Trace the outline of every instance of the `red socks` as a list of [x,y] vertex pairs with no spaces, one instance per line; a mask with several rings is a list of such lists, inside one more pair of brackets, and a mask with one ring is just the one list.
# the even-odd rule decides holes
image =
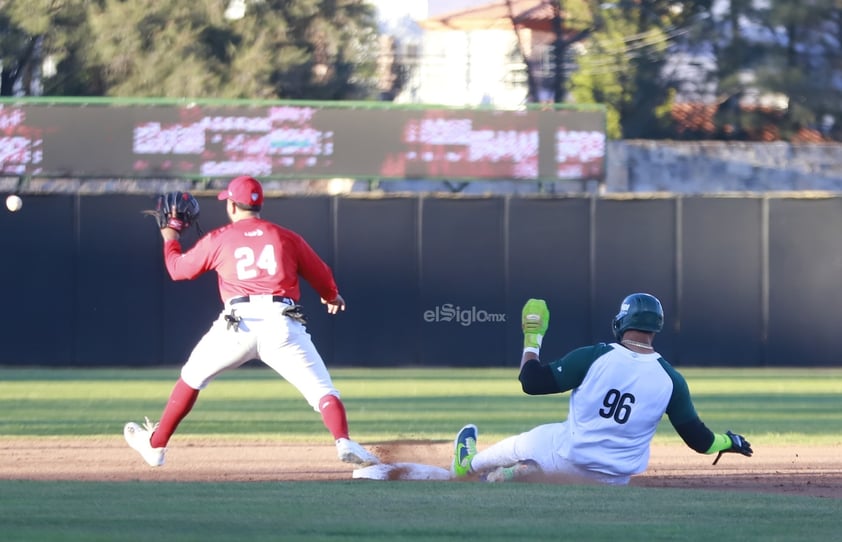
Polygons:
[[[150,443],[153,448],[165,447],[178,426],[191,410],[199,394],[199,390],[192,389],[180,377],[173,389],[158,426],[150,439]],[[349,431],[346,413],[343,403],[338,397],[328,394],[319,400],[319,408],[324,424],[335,439],[349,438]]]
[[319,404],[319,410],[322,416],[323,423],[333,436],[335,440],[342,438],[349,438],[349,431],[346,413],[343,403],[339,398],[332,394],[328,394],[320,399]]
[[165,447],[181,421],[191,410],[199,394],[199,391],[189,387],[180,377],[173,389],[158,426],[150,439],[150,443],[153,448],[158,448]]

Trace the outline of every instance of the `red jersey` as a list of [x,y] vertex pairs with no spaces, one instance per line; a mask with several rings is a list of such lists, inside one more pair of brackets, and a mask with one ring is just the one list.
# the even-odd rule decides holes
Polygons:
[[337,297],[338,290],[331,270],[299,234],[263,219],[255,217],[241,220],[216,229],[206,234],[189,250],[183,253],[180,241],[167,241],[164,245],[164,255],[166,267],[173,280],[192,279],[209,270],[215,270],[218,276],[219,291],[223,303],[235,297],[258,294],[268,294],[289,297],[297,302],[300,298],[299,276],[305,279],[322,298],[331,301]]

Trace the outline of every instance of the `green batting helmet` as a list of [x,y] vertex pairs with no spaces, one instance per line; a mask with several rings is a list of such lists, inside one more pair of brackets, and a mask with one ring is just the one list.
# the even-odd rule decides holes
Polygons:
[[612,326],[615,337],[619,342],[625,331],[631,329],[657,333],[663,329],[664,315],[662,305],[656,297],[645,293],[634,293],[624,298],[621,304],[620,310],[613,320]]

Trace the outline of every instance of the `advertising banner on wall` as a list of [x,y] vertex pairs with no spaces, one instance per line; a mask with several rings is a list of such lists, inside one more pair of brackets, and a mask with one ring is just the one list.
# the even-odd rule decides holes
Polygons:
[[605,118],[602,110],[541,109],[509,110],[378,107],[363,107],[360,102],[281,102],[263,105],[119,104],[39,103],[0,103],[0,175],[39,176],[170,178],[175,177],[204,178],[227,177],[245,172],[265,178],[334,178],[479,180],[492,179],[545,181],[601,179],[604,175],[605,147]]

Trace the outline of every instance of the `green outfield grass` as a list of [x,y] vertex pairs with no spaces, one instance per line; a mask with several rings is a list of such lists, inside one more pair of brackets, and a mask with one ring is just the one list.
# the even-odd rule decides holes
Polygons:
[[[145,541],[194,540],[372,540],[405,541],[438,540],[716,540],[827,540],[836,538],[842,527],[842,501],[807,497],[711,491],[530,484],[451,484],[416,482],[346,482],[221,483],[110,482],[106,483],[0,481],[0,530],[3,540],[132,540]],[[397,439],[450,440],[463,423],[474,422],[488,441],[566,416],[567,396],[528,397],[521,393],[515,369],[336,369],[331,373],[346,402],[354,436],[363,443]],[[178,368],[146,370],[84,369],[85,370],[0,368],[0,439],[12,443],[15,437],[86,436],[119,435],[126,420],[157,419],[178,373]],[[748,435],[756,449],[768,443],[831,445],[842,443],[842,369],[687,369],[683,369],[702,419],[714,430],[732,429]],[[232,438],[255,437],[288,441],[322,441],[325,427],[294,389],[268,370],[254,367],[225,374],[203,392],[191,416],[180,427],[179,434]],[[666,420],[660,426],[655,442],[680,442]]]
[[[343,395],[356,439],[365,441],[403,439],[449,439],[466,422],[478,424],[485,438],[500,438],[532,426],[566,417],[568,394],[549,396],[526,396],[521,392],[516,369],[336,369],[332,371],[334,382]],[[178,369],[126,370],[104,369],[0,369],[0,436],[94,436],[120,434],[125,421],[158,418],[178,374]],[[833,444],[842,441],[842,369],[711,369],[683,368],[700,417],[716,432],[729,428],[752,436],[758,442]],[[300,441],[324,436],[320,417],[310,409],[296,390],[269,370],[252,366],[222,375],[201,393],[197,406],[179,430],[179,434],[245,436]],[[665,418],[656,436],[656,442],[680,441]]]

